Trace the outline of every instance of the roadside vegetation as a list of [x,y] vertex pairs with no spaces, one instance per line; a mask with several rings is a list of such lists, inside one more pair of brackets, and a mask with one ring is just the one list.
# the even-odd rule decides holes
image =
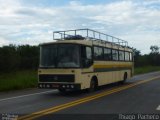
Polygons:
[[35,70],[22,70],[24,71],[19,71],[8,73],[4,73],[0,75],[0,91],[4,91],[15,90],[29,88],[33,88],[37,86],[37,71]]
[[145,54],[143,56],[140,51],[135,49],[134,48],[134,52],[135,56],[134,54],[135,71],[135,75],[138,74],[148,73],[149,72],[160,71],[160,50],[159,52],[160,47],[156,46],[156,45],[150,47],[151,52],[149,54]]
[[21,45],[22,46],[8,45],[10,46],[6,46],[0,47],[0,91],[4,91],[15,90],[19,89],[32,88],[37,86],[37,70],[39,62],[39,46]]
[[[5,91],[21,89],[32,88],[37,86],[37,70],[39,62],[39,46],[21,45],[22,46],[8,45],[10,46],[6,46],[0,47],[0,91]],[[141,52],[135,49],[134,48],[135,57],[134,55],[135,67],[135,75],[137,74],[141,74],[156,71],[160,71],[160,56],[159,47],[157,46],[151,46],[150,48],[151,52],[148,54],[142,55]]]
[[144,67],[136,67],[134,71],[134,73],[135,75],[147,73],[151,72],[160,71],[160,66],[146,66]]

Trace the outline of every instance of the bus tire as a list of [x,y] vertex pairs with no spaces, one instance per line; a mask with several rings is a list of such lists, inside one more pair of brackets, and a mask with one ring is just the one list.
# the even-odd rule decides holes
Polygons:
[[127,72],[125,72],[123,78],[123,80],[119,83],[124,84],[126,82],[127,78]]
[[97,78],[93,77],[90,82],[90,85],[89,92],[92,92],[96,90],[98,86],[98,83]]
[[59,89],[57,90],[61,93],[66,93],[66,89]]

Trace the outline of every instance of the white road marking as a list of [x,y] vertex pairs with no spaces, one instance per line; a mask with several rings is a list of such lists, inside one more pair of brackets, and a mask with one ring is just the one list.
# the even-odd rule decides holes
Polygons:
[[48,91],[42,92],[30,94],[18,96],[8,98],[0,99],[0,102],[3,101],[14,99],[19,98],[30,96],[41,94],[49,93],[57,90],[50,90]]
[[156,110],[160,110],[160,105],[159,105]]

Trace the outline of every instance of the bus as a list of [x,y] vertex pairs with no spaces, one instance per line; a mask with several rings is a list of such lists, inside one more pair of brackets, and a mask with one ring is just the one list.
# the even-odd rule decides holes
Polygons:
[[61,92],[65,92],[69,90],[79,90],[88,89],[89,91],[93,91],[99,86],[100,86],[117,82],[124,83],[128,79],[130,79],[133,75],[134,70],[133,49],[128,46],[128,42],[113,36],[89,29],[75,29],[77,30],[57,31],[53,32],[53,37],[54,41],[46,43],[40,44],[40,62],[38,72],[38,88],[43,89],[45,88],[50,89],[57,89]]

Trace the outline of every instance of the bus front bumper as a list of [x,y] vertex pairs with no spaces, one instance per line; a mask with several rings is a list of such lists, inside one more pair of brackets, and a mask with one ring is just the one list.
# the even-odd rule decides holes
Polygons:
[[81,88],[81,84],[65,83],[38,83],[38,88],[43,89],[65,89],[76,90],[80,90]]

